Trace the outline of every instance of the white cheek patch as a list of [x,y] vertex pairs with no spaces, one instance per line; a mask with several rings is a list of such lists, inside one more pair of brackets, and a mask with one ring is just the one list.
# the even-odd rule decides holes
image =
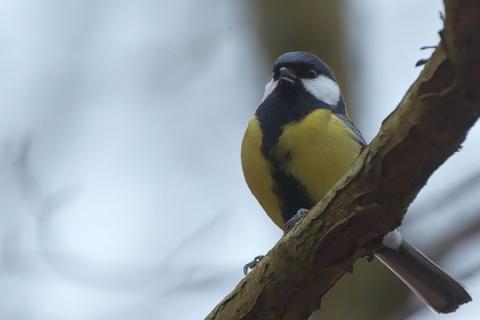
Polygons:
[[272,79],[266,84],[265,89],[264,95],[262,99],[262,102],[274,91],[278,84],[278,80],[275,81]]
[[382,243],[384,246],[393,250],[398,250],[403,241],[401,233],[396,229],[386,234],[383,238]]
[[340,89],[337,83],[333,80],[323,75],[319,75],[319,76],[313,79],[303,79],[301,80],[305,89],[311,94],[319,100],[331,105],[335,106],[339,102],[341,94]]

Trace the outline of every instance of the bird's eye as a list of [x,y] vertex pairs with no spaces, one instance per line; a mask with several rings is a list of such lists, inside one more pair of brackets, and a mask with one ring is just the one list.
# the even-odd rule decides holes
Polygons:
[[309,79],[310,78],[316,78],[318,75],[317,71],[313,69],[310,69],[308,72]]
[[274,81],[278,79],[279,77],[279,73],[277,72],[273,72],[272,77]]

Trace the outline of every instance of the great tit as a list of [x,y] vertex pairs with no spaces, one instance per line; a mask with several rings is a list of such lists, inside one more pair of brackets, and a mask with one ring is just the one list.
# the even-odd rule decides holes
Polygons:
[[[273,64],[273,78],[266,84],[264,96],[254,116],[249,122],[242,142],[241,157],[244,176],[251,191],[270,218],[276,225],[286,231],[320,200],[346,172],[366,144],[360,132],[349,118],[341,91],[330,68],[319,57],[310,53],[297,51],[283,54]],[[471,301],[471,297],[461,284],[456,281],[422,253],[404,240],[399,231],[395,230],[384,236],[381,248],[375,252],[375,256],[401,279],[425,304],[435,311],[441,313],[453,312],[459,305]]]

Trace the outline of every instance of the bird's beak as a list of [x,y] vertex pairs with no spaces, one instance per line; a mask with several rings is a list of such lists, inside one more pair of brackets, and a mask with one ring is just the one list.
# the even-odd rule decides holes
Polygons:
[[297,78],[293,71],[290,70],[286,67],[281,67],[279,71],[280,74],[279,79],[281,81],[285,81],[292,84],[297,80]]

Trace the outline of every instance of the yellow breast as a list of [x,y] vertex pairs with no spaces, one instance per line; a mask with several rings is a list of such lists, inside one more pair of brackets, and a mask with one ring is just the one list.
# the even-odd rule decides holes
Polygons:
[[[276,145],[271,149],[271,156],[275,159],[288,159],[281,161],[283,171],[292,176],[304,186],[309,196],[315,203],[321,200],[337,181],[344,175],[360,152],[361,146],[352,138],[348,128],[329,109],[317,109],[301,120],[285,125]],[[258,120],[253,117],[247,128],[242,145],[242,165],[247,184],[273,222],[283,229],[284,223],[281,212],[281,200],[275,192],[275,183],[271,174],[272,165],[261,151],[262,133]]]
[[311,199],[317,204],[333,186],[347,171],[360,152],[361,146],[353,139],[349,130],[342,121],[327,109],[318,109],[300,121],[291,123],[286,125],[273,152],[275,156],[282,157],[289,153],[289,161],[285,163],[284,170],[292,175],[304,185]]
[[242,144],[241,156],[243,172],[247,183],[251,191],[257,199],[262,207],[276,225],[283,229],[284,223],[281,213],[280,206],[280,200],[274,192],[274,182],[271,173],[271,164],[265,157],[261,150],[262,140],[262,132],[258,121],[255,117],[250,120],[245,133]]

